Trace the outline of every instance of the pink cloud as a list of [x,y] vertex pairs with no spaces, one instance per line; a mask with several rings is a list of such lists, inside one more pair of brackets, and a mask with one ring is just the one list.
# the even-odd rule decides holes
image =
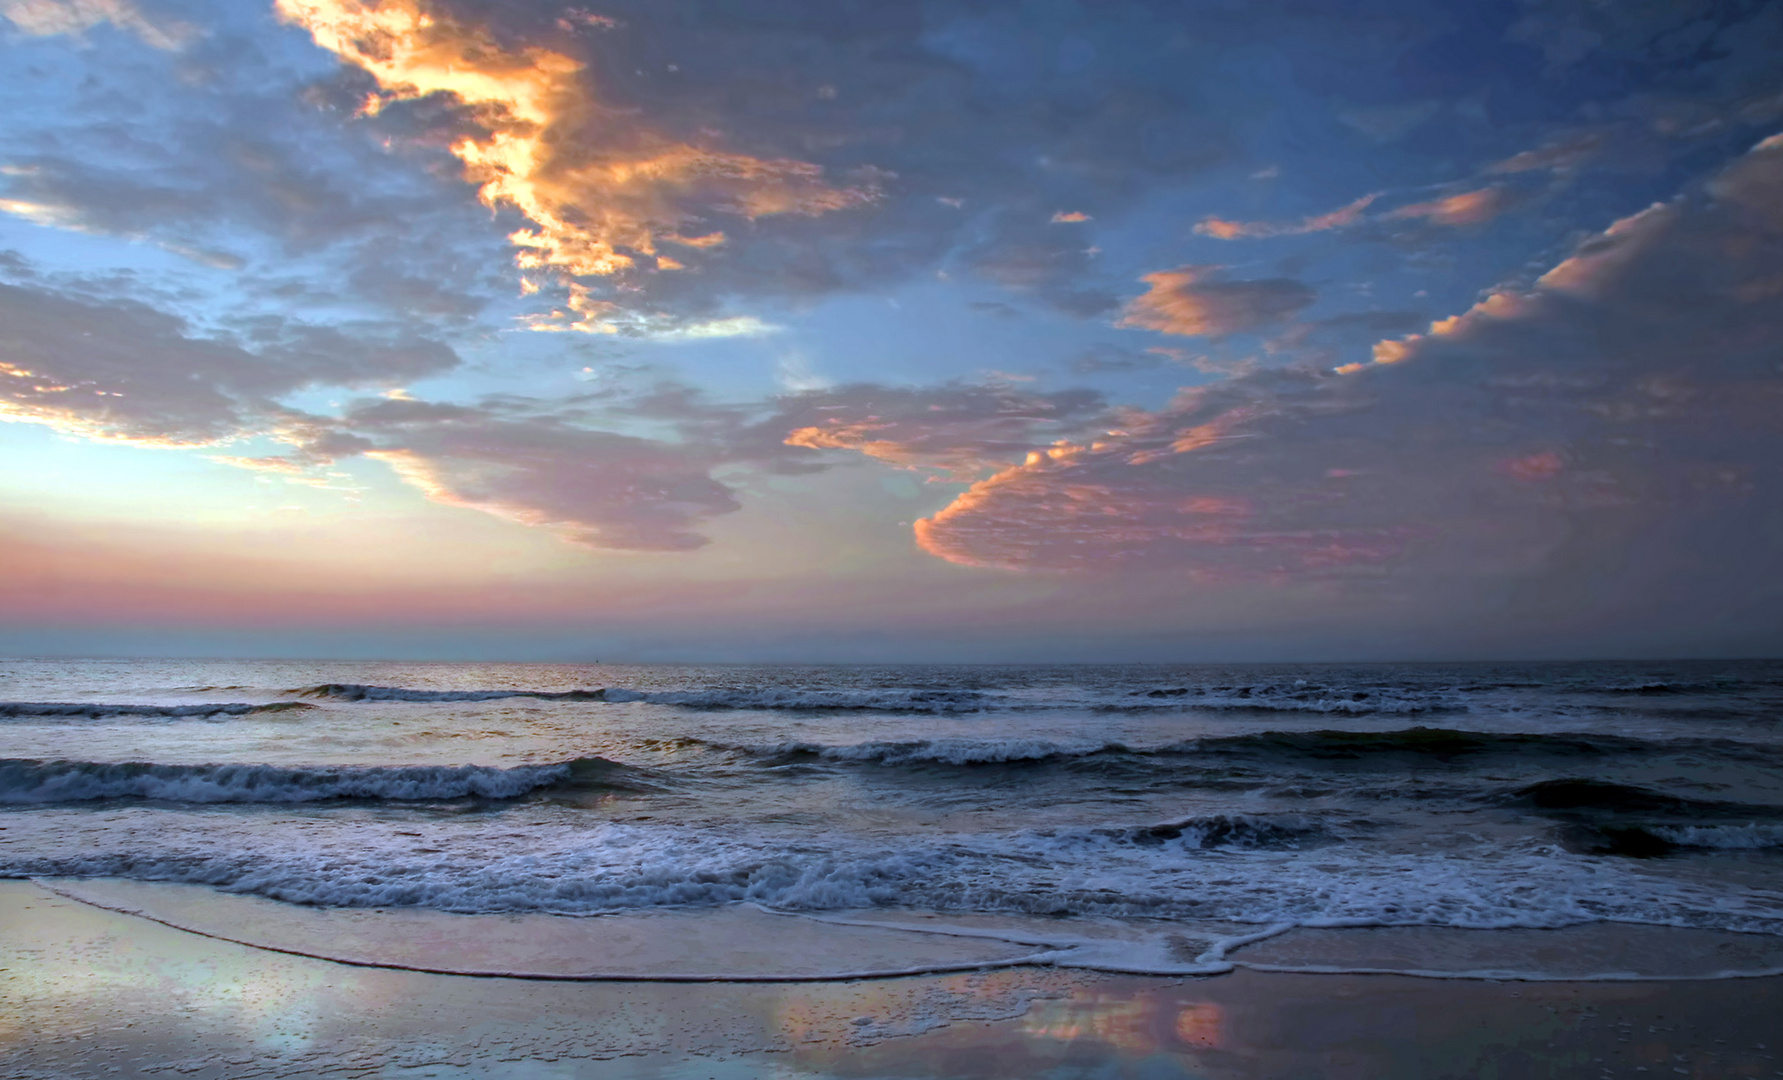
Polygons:
[[1221,266],[1189,265],[1146,274],[1139,279],[1149,285],[1148,292],[1128,302],[1115,326],[1185,336],[1222,337],[1279,322],[1311,304],[1315,295],[1309,287],[1290,279],[1230,280],[1223,276]]
[[[1783,272],[1783,140],[1769,140],[1730,165],[1699,195],[1619,221],[1526,291],[1502,291],[1421,334],[1379,343],[1374,362],[1331,372],[1295,369],[1251,372],[1186,394],[1164,410],[1132,415],[1109,437],[1048,448],[979,482],[917,527],[917,542],[933,555],[965,565],[1083,571],[1144,564],[1200,577],[1343,581],[1358,589],[1398,574],[1474,577],[1585,574],[1622,563],[1614,553],[1636,542],[1685,544],[1684,566],[1714,549],[1728,578],[1777,571],[1774,541],[1733,523],[1761,498],[1783,497],[1783,374],[1776,366],[1775,343],[1783,334],[1783,307],[1751,301],[1753,287]],[[1132,305],[1152,327],[1207,332],[1214,321],[1182,294],[1205,281],[1203,267],[1150,276],[1157,302]]]
[[1073,435],[1101,419],[1104,409],[1100,395],[1082,390],[1043,394],[1004,385],[956,384],[931,388],[907,389],[855,384],[783,398],[777,414],[759,427],[762,432],[784,432],[783,445],[814,450],[852,450],[888,464],[914,469],[927,469],[966,481],[1023,456],[1037,442]]
[[1309,216],[1293,223],[1271,222],[1242,222],[1210,216],[1197,224],[1193,230],[1198,234],[1224,240],[1299,235],[1347,227],[1362,219],[1366,209],[1379,198],[1381,193],[1372,193],[1363,196],[1344,206],[1324,214]]
[[1507,207],[1508,201],[1502,189],[1494,187],[1488,187],[1398,208],[1383,215],[1383,220],[1423,220],[1434,224],[1453,227],[1484,223],[1494,218]]

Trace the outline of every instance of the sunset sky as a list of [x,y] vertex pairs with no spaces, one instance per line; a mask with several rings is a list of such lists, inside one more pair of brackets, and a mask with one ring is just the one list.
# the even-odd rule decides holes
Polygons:
[[1783,635],[1783,3],[1694,0],[1279,0],[876,0],[623,0],[580,7],[526,0],[0,0],[0,585],[0,652],[584,660],[1165,660],[1778,655]]

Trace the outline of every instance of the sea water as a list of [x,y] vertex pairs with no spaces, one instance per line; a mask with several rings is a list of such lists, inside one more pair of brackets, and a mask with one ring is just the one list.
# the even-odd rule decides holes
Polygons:
[[1221,922],[1243,934],[1295,927],[1552,928],[1622,924],[1783,935],[1783,662],[1406,665],[818,667],[566,665],[16,659],[0,661],[0,876],[178,882],[295,905],[537,915],[716,911],[741,905],[825,917],[1049,917],[1057,927]]

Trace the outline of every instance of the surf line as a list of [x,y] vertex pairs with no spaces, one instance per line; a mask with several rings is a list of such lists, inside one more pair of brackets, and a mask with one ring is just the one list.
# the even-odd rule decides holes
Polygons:
[[1210,976],[1228,973],[1243,964],[1226,959],[1232,950],[1286,933],[1299,925],[1294,923],[1276,923],[1251,933],[1225,937],[1209,937],[1207,948],[1189,963],[1127,964],[1107,954],[1123,948],[1130,952],[1159,944],[1156,939],[1145,941],[1075,937],[1049,937],[966,927],[858,919],[776,909],[754,904],[763,913],[799,918],[834,925],[899,930],[943,936],[1004,941],[1015,945],[1048,946],[1047,960],[1031,962],[1109,973],[1148,975],[1160,977]]
[[[921,965],[913,967],[808,973],[647,973],[622,971],[554,973],[506,970],[435,967],[328,954],[248,940],[204,929],[122,905],[104,903],[67,890],[43,879],[31,878],[33,884],[57,896],[93,908],[137,918],[194,935],[262,951],[349,966],[471,978],[564,982],[733,983],[806,983],[875,980],[926,975],[969,973],[1026,966],[1043,967],[1056,966],[1060,954],[1055,950],[1011,958]],[[878,929],[902,929],[882,926]]]
[[[1559,982],[1699,982],[1783,976],[1783,966],[1688,974],[1649,974],[1633,972],[1553,973],[1508,969],[1445,970],[1334,965],[1294,965],[1259,963],[1229,956],[1234,950],[1296,930],[1307,924],[1275,923],[1251,933],[1209,940],[1209,947],[1189,963],[1137,964],[1109,954],[1123,947],[1131,951],[1139,942],[1085,938],[1056,938],[955,926],[925,926],[776,909],[757,904],[746,905],[766,914],[850,927],[1045,946],[1041,951],[1011,958],[917,965],[912,967],[801,973],[644,973],[632,971],[550,972],[436,967],[335,955],[253,941],[208,930],[123,905],[100,902],[38,877],[30,882],[48,892],[84,906],[133,917],[199,936],[261,951],[356,967],[474,978],[559,982],[719,983],[813,983],[876,980],[927,975],[958,974],[1025,967],[1071,969],[1162,978],[1209,977],[1240,969],[1279,974],[1384,976],[1436,979],[1540,983]],[[1362,928],[1385,925],[1371,920],[1320,920],[1313,928]],[[610,912],[578,917],[601,917],[620,913]]]

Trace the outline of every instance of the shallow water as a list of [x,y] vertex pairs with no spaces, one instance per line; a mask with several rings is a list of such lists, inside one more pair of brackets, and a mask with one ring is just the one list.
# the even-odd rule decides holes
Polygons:
[[475,912],[584,914],[747,902],[804,913],[880,909],[1085,920],[1218,920],[1249,927],[1358,925],[1543,928],[1619,921],[1783,935],[1783,665],[1776,662],[1375,666],[830,668],[6,660],[0,669],[0,875],[184,881],[294,903]]

